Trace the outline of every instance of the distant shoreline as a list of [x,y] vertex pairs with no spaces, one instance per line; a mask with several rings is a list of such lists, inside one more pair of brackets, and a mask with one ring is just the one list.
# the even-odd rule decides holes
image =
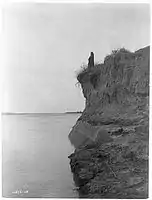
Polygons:
[[81,114],[83,112],[80,111],[76,111],[78,112],[65,112],[65,114]]
[[3,115],[30,115],[28,114],[33,115],[31,114],[36,115],[44,114],[47,115],[55,115],[68,114],[80,114],[83,112],[78,111],[80,112],[71,112],[57,113],[13,113],[9,112],[11,113],[7,112],[1,113]]

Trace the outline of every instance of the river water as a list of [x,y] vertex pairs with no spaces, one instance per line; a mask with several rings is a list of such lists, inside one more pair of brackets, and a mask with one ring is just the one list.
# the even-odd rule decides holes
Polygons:
[[77,198],[78,194],[75,189],[72,174],[70,168],[68,156],[72,153],[74,149],[71,145],[68,139],[68,135],[72,127],[80,115],[78,114],[26,114],[22,115],[2,115],[3,141],[3,166],[2,164],[3,171],[2,175],[3,197],[50,197],[59,198],[64,197]]

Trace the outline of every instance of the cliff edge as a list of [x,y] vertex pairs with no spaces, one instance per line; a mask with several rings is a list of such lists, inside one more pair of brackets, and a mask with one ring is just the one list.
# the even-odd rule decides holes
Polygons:
[[77,78],[81,85],[82,91],[86,101],[86,105],[82,114],[69,134],[69,139],[76,149],[74,153],[69,156],[71,168],[80,196],[87,198],[148,198],[148,152],[149,130],[149,84],[150,48],[149,46],[134,52],[131,52],[123,48],[112,52],[112,53],[104,58],[104,63],[98,64],[90,68],[86,66],[78,73]]

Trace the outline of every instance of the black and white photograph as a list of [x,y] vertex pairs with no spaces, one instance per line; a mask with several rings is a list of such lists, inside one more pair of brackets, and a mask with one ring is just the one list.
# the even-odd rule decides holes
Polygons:
[[76,2],[72,3],[68,2],[19,2],[6,3],[2,8],[2,39],[3,43],[2,104],[1,120],[2,128],[2,196],[6,198],[74,198],[101,199],[149,199],[149,100],[150,66],[150,3],[130,3]]

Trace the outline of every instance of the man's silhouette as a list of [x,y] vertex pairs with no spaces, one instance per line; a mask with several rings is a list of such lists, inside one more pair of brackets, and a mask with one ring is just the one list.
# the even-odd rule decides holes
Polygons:
[[91,54],[88,60],[88,67],[93,67],[94,65],[94,53],[92,51]]

